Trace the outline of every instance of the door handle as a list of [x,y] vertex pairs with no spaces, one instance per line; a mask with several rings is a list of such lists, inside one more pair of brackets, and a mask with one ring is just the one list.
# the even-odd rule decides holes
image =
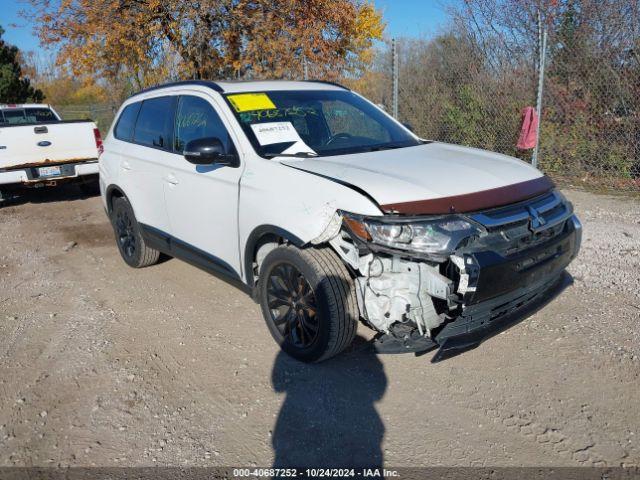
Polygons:
[[131,170],[131,166],[130,165],[127,161],[123,161],[121,164],[121,168],[128,171]]
[[174,174],[170,173],[165,177],[165,181],[170,184],[172,185],[176,185],[179,183],[177,178],[176,178]]

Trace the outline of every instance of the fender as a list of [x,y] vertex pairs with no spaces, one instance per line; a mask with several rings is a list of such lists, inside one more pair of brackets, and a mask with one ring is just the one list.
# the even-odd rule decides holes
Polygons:
[[294,245],[299,248],[303,247],[306,243],[300,238],[283,228],[272,225],[265,224],[257,227],[250,234],[245,245],[244,252],[244,270],[245,282],[250,288],[254,288],[253,269],[253,259],[255,251],[260,239],[268,235],[273,235],[284,239],[290,242]]
[[116,192],[122,196],[128,199],[127,195],[124,192],[120,187],[114,184],[110,184],[107,188],[105,192],[105,196],[107,201],[107,206],[108,210],[107,213],[109,217],[112,209],[112,202]]

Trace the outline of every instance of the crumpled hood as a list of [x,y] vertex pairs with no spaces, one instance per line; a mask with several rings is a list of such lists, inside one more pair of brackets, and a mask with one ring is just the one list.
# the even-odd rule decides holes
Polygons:
[[[524,162],[511,157],[483,150],[435,142],[420,146],[375,152],[320,158],[281,160],[283,164],[342,182],[365,192],[387,211],[396,211],[400,213],[445,213],[432,211],[421,211],[416,205],[435,200],[465,199],[457,209],[453,203],[447,207],[447,211],[469,211],[512,203],[520,196],[525,198],[549,189],[554,185],[541,172]],[[483,195],[484,199],[478,204],[476,192],[492,192],[492,200]],[[401,205],[412,205],[413,211],[403,211]],[[478,208],[462,208],[462,203],[471,207],[476,204]]]

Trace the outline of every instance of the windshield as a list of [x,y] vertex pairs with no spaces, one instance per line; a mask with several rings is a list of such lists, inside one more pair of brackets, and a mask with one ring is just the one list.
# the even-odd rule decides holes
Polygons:
[[11,125],[20,124],[25,124],[46,123],[57,122],[58,120],[50,108],[34,108],[22,108],[0,109],[0,123],[3,123]]
[[230,94],[225,96],[231,108],[258,154],[267,158],[280,154],[306,156],[324,156],[366,152],[394,148],[399,148],[420,145],[420,141],[363,98],[347,90],[324,90],[320,91],[276,91]]

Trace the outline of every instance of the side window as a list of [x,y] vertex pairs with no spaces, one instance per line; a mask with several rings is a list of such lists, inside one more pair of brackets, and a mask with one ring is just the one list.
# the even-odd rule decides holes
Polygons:
[[129,105],[124,109],[119,118],[114,131],[115,138],[126,141],[132,141],[136,119],[141,105],[140,101]]
[[3,114],[6,123],[11,124],[17,124],[26,123],[25,113],[23,109],[16,109],[14,110],[5,110]]
[[137,119],[134,136],[134,142],[142,145],[170,150],[171,144],[173,125],[174,97],[168,96],[154,98],[143,101]]
[[178,153],[182,153],[187,143],[193,140],[210,137],[214,137],[220,139],[224,146],[227,153],[233,151],[233,146],[227,130],[220,118],[210,103],[200,97],[190,96],[181,96],[179,100],[178,106],[176,114],[174,152]]

